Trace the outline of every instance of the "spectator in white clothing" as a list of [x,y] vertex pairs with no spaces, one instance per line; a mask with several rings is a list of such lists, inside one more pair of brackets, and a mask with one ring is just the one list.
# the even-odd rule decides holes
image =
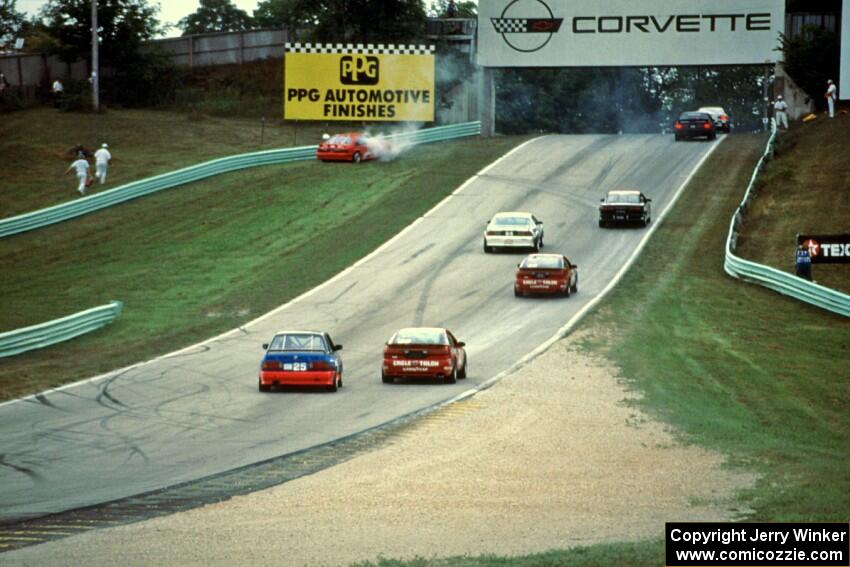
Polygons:
[[77,160],[72,163],[65,172],[65,176],[73,170],[75,170],[79,182],[78,191],[81,195],[85,195],[85,189],[87,184],[89,171],[89,163],[83,156],[79,156]]
[[54,105],[55,108],[60,108],[61,104],[64,93],[64,87],[62,83],[59,79],[56,79],[52,85],[51,91],[53,95]]
[[834,118],[835,107],[835,103],[837,96],[837,89],[833,81],[830,79],[828,82],[828,88],[825,94],[826,99],[827,97],[829,117]]
[[784,129],[788,129],[788,122],[787,113],[788,105],[784,100],[782,95],[778,95],[774,105],[775,116],[777,128],[783,127]]
[[104,185],[107,175],[109,161],[111,160],[111,154],[108,150],[108,145],[104,143],[101,148],[96,151],[94,155],[96,162],[96,176],[100,181]]

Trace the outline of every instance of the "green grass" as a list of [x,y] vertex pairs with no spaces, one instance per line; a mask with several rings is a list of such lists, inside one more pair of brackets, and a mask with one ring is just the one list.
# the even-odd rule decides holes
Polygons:
[[[697,175],[671,215],[665,221],[637,265],[607,299],[582,325],[606,339],[587,340],[587,347],[604,350],[636,389],[646,394],[642,405],[681,431],[685,439],[727,453],[735,463],[750,466],[762,476],[755,488],[741,496],[741,507],[753,509],[752,520],[789,521],[846,521],[850,504],[850,412],[846,411],[850,382],[850,322],[845,318],[828,313],[765,289],[729,278],[723,273],[723,247],[729,220],[739,200],[765,141],[761,137],[736,135],[724,142]],[[816,151],[801,140],[801,152]]]
[[[590,331],[582,345],[613,360],[633,388],[643,393],[642,408],[674,426],[684,442],[701,444],[729,455],[733,464],[759,473],[756,486],[737,497],[739,509],[755,521],[846,521],[850,503],[850,417],[846,407],[850,394],[850,321],[758,287],[727,277],[723,271],[723,250],[728,222],[742,195],[765,141],[761,136],[737,135],[728,138],[705,164],[632,269],[605,301],[580,324],[580,330]],[[454,567],[655,566],[664,564],[662,540],[598,545],[512,558],[484,556],[361,563],[356,567]],[[797,151],[817,156],[818,142],[800,137]],[[837,179],[846,172],[831,170]]]
[[217,118],[162,111],[138,110],[112,110],[101,114],[60,112],[53,109],[40,108],[5,114],[0,121],[0,153],[9,166],[0,180],[0,219],[79,198],[75,174],[62,175],[74,158],[71,150],[77,143],[94,150],[104,142],[108,143],[113,157],[106,185],[93,185],[89,193],[110,189],[125,183],[220,157],[265,149],[316,144],[323,132],[337,128],[317,123],[284,123],[279,120],[268,120],[261,131],[261,120],[241,120]]
[[[747,214],[739,240],[738,253],[743,257],[789,272],[794,273],[795,234],[847,234],[850,230],[850,152],[850,115],[840,115],[831,121],[821,115],[816,121],[808,123],[794,122],[791,130],[780,132],[776,148],[776,159],[770,162],[758,186],[757,197]],[[813,265],[813,278],[823,285],[850,293],[850,264]]]
[[519,557],[503,557],[489,555],[470,557],[435,558],[431,559],[419,558],[407,561],[382,558],[373,562],[369,561],[352,564],[351,567],[608,567],[615,566],[630,567],[647,566],[656,567],[663,564],[663,540],[632,543],[619,543],[577,547],[566,551],[554,551]]
[[519,137],[467,140],[422,146],[392,162],[371,162],[360,165],[307,162],[245,170],[157,194],[41,230],[0,239],[0,297],[0,332],[46,321],[118,298],[126,303],[122,316],[107,328],[63,344],[3,360],[0,364],[0,397],[8,399],[127,365],[196,342],[237,326],[268,311],[334,275],[381,244],[460,185],[465,180],[519,143]]

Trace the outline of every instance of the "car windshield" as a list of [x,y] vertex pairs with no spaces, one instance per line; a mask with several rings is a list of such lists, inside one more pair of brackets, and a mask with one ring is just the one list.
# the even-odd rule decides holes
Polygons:
[[640,198],[638,194],[609,193],[607,197],[606,202],[611,203],[621,203],[640,204]]
[[321,335],[306,333],[288,333],[275,336],[268,350],[277,351],[326,351],[326,347],[324,339]]
[[329,139],[327,143],[331,144],[342,145],[349,145],[352,143],[352,139],[350,137],[341,135],[335,135]]
[[520,267],[528,269],[563,269],[564,265],[563,258],[559,256],[531,256],[524,259]]
[[530,219],[523,217],[496,217],[493,222],[497,225],[520,226],[528,226],[530,223]]
[[417,344],[432,345],[449,345],[447,335],[442,330],[426,329],[404,329],[399,331],[390,339],[389,343],[395,345]]

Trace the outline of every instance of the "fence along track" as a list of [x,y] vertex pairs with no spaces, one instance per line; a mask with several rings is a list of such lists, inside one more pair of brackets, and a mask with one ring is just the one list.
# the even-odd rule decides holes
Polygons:
[[123,303],[119,301],[113,301],[108,304],[90,309],[55,320],[11,331],[0,333],[0,357],[7,357],[59,343],[96,330],[114,321],[120,314],[123,308]]
[[764,152],[756,166],[743,198],[731,219],[726,242],[724,269],[730,276],[763,286],[785,295],[846,317],[850,317],[850,296],[833,289],[828,288],[774,268],[744,259],[735,255],[738,231],[743,223],[743,216],[755,195],[753,191],[756,182],[765,165],[773,156],[776,137],[778,132],[775,121],[771,121],[771,133]]
[[[68,220],[146,195],[222,174],[253,167],[315,159],[316,145],[303,147],[269,150],[221,158],[120,186],[110,190],[47,208],[0,220],[0,238],[40,228]],[[445,141],[480,134],[480,121],[437,127],[385,136],[388,141],[401,141],[417,144]]]

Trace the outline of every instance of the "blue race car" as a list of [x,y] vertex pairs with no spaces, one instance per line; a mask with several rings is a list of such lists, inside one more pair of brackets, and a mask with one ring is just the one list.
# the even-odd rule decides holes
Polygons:
[[343,363],[338,351],[342,350],[342,345],[334,344],[328,333],[311,331],[283,331],[277,333],[270,343],[262,344],[265,351],[259,374],[259,391],[268,392],[275,386],[321,386],[335,393],[342,386]]

